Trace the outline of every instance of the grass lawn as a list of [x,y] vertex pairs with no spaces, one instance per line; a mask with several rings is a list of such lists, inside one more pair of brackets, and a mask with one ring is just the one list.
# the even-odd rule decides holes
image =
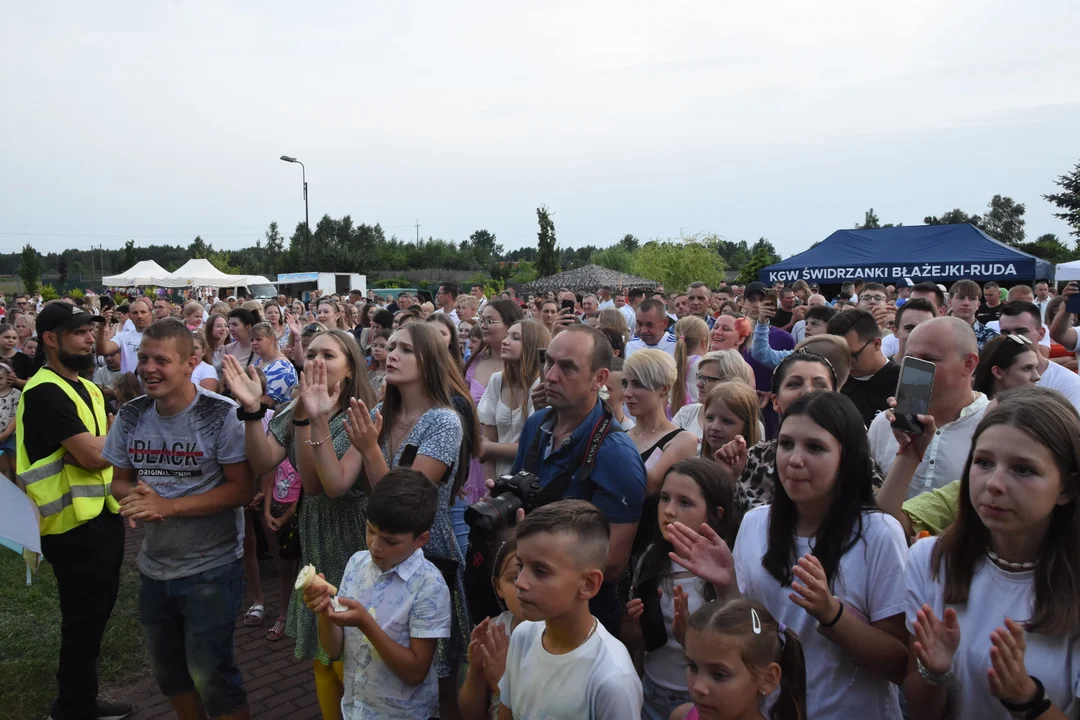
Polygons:
[[[0,688],[0,718],[34,720],[47,718],[56,690],[55,676],[60,644],[60,612],[55,580],[50,564],[43,562],[32,586],[25,586],[25,567],[21,557],[0,547]],[[119,595],[104,637],[98,669],[101,695],[109,696],[110,688],[119,689],[135,683],[149,674],[137,609],[138,573],[131,561],[124,561]]]

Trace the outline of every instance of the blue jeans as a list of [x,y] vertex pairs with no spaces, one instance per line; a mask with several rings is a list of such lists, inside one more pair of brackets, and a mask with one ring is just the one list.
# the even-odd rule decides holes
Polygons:
[[691,701],[688,691],[678,691],[660,687],[654,684],[647,675],[642,678],[642,685],[644,701],[641,716],[642,720],[668,720],[675,708]]
[[468,556],[468,545],[469,527],[464,518],[465,511],[469,504],[467,500],[459,497],[455,499],[454,503],[451,507],[451,517],[453,530],[457,543],[461,550],[463,556]]
[[246,696],[242,676],[233,656],[233,633],[243,594],[243,562],[239,560],[187,577],[164,581],[141,575],[139,595],[139,613],[146,637],[148,654],[155,679],[165,697],[174,697],[196,691],[211,718],[236,712],[246,705]]

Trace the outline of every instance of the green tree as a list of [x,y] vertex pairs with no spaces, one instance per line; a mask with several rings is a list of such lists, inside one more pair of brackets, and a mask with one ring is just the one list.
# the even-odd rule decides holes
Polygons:
[[769,251],[764,245],[759,245],[755,249],[746,265],[744,265],[736,280],[737,283],[741,284],[756,281],[761,270],[779,261],[779,256],[774,253]]
[[632,269],[633,274],[662,283],[667,290],[684,289],[693,281],[701,281],[715,286],[724,279],[724,262],[714,248],[694,238],[681,238],[667,241],[650,241],[641,246],[633,256]]
[[962,224],[966,223],[981,227],[983,223],[981,216],[967,213],[958,208],[954,208],[940,216],[926,216],[923,224],[930,225]]
[[536,261],[536,268],[541,278],[558,273],[560,269],[559,257],[557,251],[557,241],[555,227],[550,215],[550,210],[543,205],[537,209],[537,214],[539,226],[538,239],[538,253]]
[[1072,171],[1060,177],[1054,182],[1061,188],[1061,192],[1042,196],[1044,199],[1056,206],[1061,212],[1053,213],[1055,217],[1065,221],[1071,228],[1070,235],[1076,236],[1080,245],[1080,162],[1077,162]]
[[534,263],[527,261],[520,261],[517,265],[512,274],[507,281],[516,284],[522,284],[534,281],[540,277]]
[[284,239],[279,230],[277,222],[273,220],[270,224],[264,236],[265,242],[264,249],[265,263],[265,271],[272,274],[277,272],[280,267],[280,262],[285,251],[284,243]]
[[23,284],[25,293],[33,294],[38,291],[41,273],[41,259],[39,254],[30,244],[26,244],[21,253],[21,263],[18,274]]
[[620,243],[600,251],[592,255],[590,262],[596,265],[621,272],[631,273],[633,266],[634,252],[629,250],[620,241]]
[[863,222],[861,225],[857,223],[854,229],[859,230],[872,229],[876,229],[881,227],[879,219],[872,208],[865,213]]
[[134,240],[132,239],[126,242],[123,249],[123,259],[122,261],[125,269],[131,268],[133,266],[138,262]]
[[212,251],[212,247],[205,242],[200,236],[197,236],[187,248],[187,254],[190,259],[207,259],[209,255]]
[[68,278],[68,266],[67,259],[63,256],[61,256],[57,264],[58,284],[62,287],[66,286]]
[[1015,246],[1023,242],[1025,238],[1025,221],[1023,217],[1025,213],[1025,204],[1016,202],[1008,196],[995,195],[988,204],[988,209],[983,218],[983,228],[985,232],[996,239],[1009,245]]
[[1038,237],[1032,242],[1020,243],[1015,246],[1019,250],[1056,263],[1069,261],[1075,258],[1073,251],[1053,233],[1048,233]]
[[640,241],[632,234],[627,234],[619,241],[618,246],[631,253],[637,250],[640,245]]

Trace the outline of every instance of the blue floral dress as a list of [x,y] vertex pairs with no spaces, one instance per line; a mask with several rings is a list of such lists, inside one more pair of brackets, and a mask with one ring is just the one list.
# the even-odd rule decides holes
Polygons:
[[[461,418],[454,409],[435,406],[420,416],[398,448],[392,460],[389,455],[389,442],[380,446],[389,469],[398,468],[404,448],[410,444],[417,448],[416,456],[423,455],[446,464],[449,469],[447,480],[439,484],[439,505],[429,541],[425,549],[431,553],[455,560],[458,564],[456,581],[450,587],[452,603],[452,623],[450,639],[439,640],[435,658],[435,667],[440,678],[448,677],[453,669],[465,661],[471,629],[465,600],[464,577],[464,556],[455,538],[450,513],[452,481],[463,438]],[[371,411],[372,420],[382,407],[381,403]]]
[[292,400],[293,391],[298,385],[298,378],[295,367],[288,359],[280,358],[265,364],[260,360],[255,363],[256,367],[262,370],[266,378],[266,394],[279,406]]

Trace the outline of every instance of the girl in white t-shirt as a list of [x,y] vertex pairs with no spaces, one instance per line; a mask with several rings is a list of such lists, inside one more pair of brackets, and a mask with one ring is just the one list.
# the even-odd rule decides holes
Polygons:
[[499,616],[484,620],[473,629],[468,650],[468,670],[465,682],[458,692],[458,705],[464,720],[498,720],[499,694],[499,682],[505,670],[506,656],[510,637],[515,627],[524,620],[515,584],[518,574],[516,541],[511,535],[499,548],[494,559],[492,582],[497,600],[504,610]]
[[873,507],[870,454],[865,427],[852,401],[836,392],[814,392],[798,398],[786,411],[778,434],[773,505],[753,509],[743,519],[733,557],[720,537],[703,537],[679,525],[671,538],[683,565],[724,591],[736,585],[744,596],[762,603],[777,620],[796,632],[806,654],[808,717],[818,720],[857,717],[897,720],[901,717],[897,688],[906,672],[903,573],[907,542],[899,522]]
[[776,621],[760,603],[744,599],[737,599],[726,603],[718,601],[708,603],[690,617],[686,643],[686,680],[693,702],[676,708],[669,717],[673,720],[762,720],[762,704],[772,705],[767,716],[770,720],[806,720],[806,679],[804,653],[798,637],[791,629]]
[[660,492],[656,524],[652,541],[643,554],[634,572],[635,598],[629,601],[622,639],[632,653],[645,648],[641,625],[645,612],[644,599],[637,592],[656,588],[667,637],[666,644],[644,653],[644,665],[642,718],[649,720],[667,720],[675,708],[689,702],[683,647],[687,616],[717,596],[715,589],[669,558],[674,546],[667,537],[674,522],[696,528],[706,523],[729,543],[733,543],[738,529],[738,518],[733,515],[734,481],[715,463],[698,457],[676,463],[666,472]]
[[196,356],[201,360],[192,373],[192,381],[195,385],[200,386],[212,392],[217,392],[218,386],[218,374],[213,365],[203,360],[205,354],[206,344],[205,334],[200,330],[194,330],[193,335]]
[[904,691],[913,717],[937,720],[946,716],[983,719],[1025,717],[1052,720],[1080,717],[1080,520],[1077,498],[1080,469],[1080,419],[1071,403],[1054,390],[1023,388],[1001,394],[999,407],[986,414],[976,430],[961,486],[957,520],[942,536],[919,541],[910,548],[906,571],[908,629],[914,634]]

